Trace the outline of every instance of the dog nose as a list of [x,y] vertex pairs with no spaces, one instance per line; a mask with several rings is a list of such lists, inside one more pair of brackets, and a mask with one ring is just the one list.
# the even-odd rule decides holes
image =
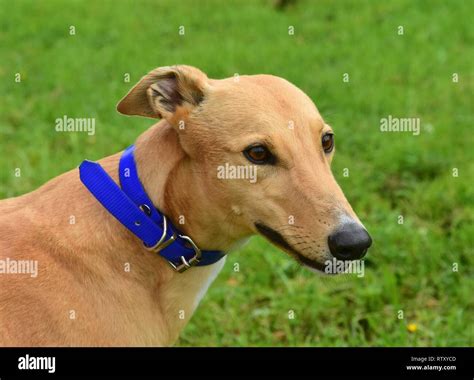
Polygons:
[[328,237],[328,244],[331,254],[340,260],[348,261],[352,260],[356,260],[364,257],[368,249],[372,245],[372,240],[367,231],[360,225],[356,223],[346,223],[339,228]]

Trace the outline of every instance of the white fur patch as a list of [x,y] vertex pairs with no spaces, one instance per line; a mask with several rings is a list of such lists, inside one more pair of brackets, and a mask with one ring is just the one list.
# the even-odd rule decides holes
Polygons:
[[[209,272],[206,277],[196,283],[200,283],[195,297],[193,305],[195,309],[204,296],[212,282],[213,282],[219,273],[222,269],[226,261],[227,256],[225,256],[216,263],[209,266]],[[250,237],[247,237],[236,241],[228,251],[229,252],[233,251],[240,248],[244,245],[249,241]],[[199,270],[199,268],[194,268],[190,270]]]
[[211,270],[207,278],[202,281],[196,295],[194,302],[194,308],[196,308],[201,300],[203,298],[212,282],[213,282],[219,273],[222,269],[226,261],[226,256],[214,264],[209,266]]

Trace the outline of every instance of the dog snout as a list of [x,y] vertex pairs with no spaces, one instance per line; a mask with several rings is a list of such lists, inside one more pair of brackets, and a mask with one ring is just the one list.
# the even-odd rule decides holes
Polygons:
[[354,222],[346,223],[341,226],[335,231],[328,236],[328,244],[331,254],[339,260],[347,261],[360,259],[365,256],[368,249],[372,245],[372,240],[366,229],[359,224]]

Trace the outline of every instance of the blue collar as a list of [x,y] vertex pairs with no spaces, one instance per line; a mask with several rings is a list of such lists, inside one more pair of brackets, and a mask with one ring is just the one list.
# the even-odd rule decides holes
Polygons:
[[120,188],[98,163],[86,160],[81,163],[79,169],[81,181],[91,193],[113,216],[142,241],[146,249],[161,254],[177,272],[183,272],[193,266],[203,266],[213,264],[221,259],[226,254],[221,251],[201,251],[189,237],[180,233],[160,211],[155,208],[139,180],[134,157],[134,146],[132,145],[125,150],[121,157],[119,167]]

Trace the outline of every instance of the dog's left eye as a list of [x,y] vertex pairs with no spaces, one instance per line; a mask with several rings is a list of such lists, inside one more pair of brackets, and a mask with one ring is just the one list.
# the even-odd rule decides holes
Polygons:
[[261,165],[268,164],[275,164],[275,157],[265,146],[261,145],[255,145],[247,148],[243,151],[244,156],[251,162],[255,164]]
[[322,145],[325,152],[325,153],[329,153],[333,150],[334,146],[334,135],[331,133],[326,133],[322,138]]

